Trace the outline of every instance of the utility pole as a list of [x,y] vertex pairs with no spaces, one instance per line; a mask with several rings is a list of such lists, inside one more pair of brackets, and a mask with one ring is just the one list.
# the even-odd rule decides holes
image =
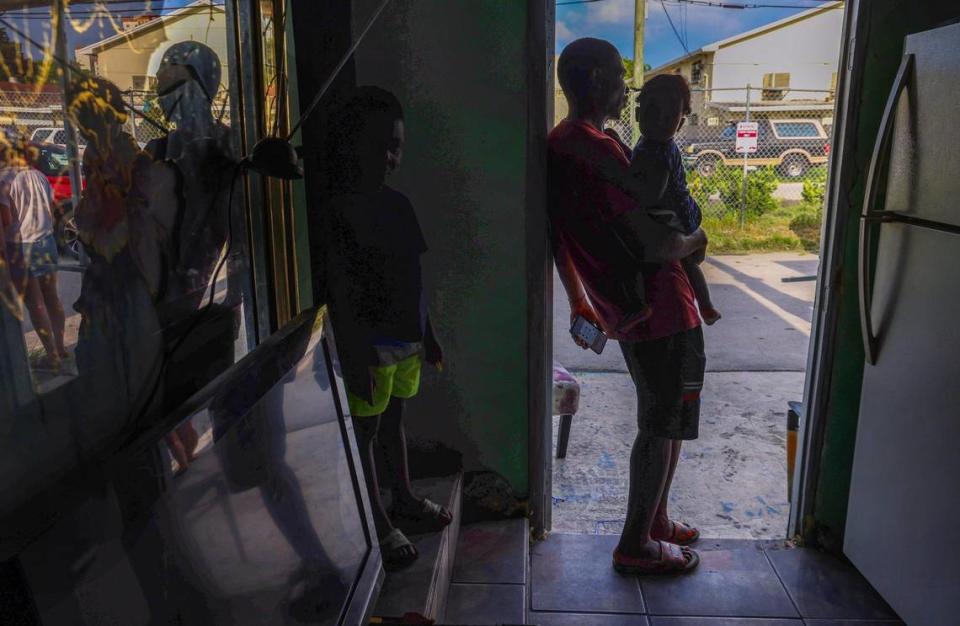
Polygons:
[[[741,205],[740,210],[740,228],[744,228],[747,207],[746,204],[747,200],[748,166],[748,153],[745,149],[743,154],[742,175]],[[751,87],[748,82],[746,89],[745,122],[750,122],[750,111]],[[757,138],[759,140],[759,132]]]
[[[634,31],[634,46],[632,86],[639,89],[644,83],[644,35],[646,0],[635,0]],[[639,138],[639,126],[636,119],[634,103],[636,94],[631,93],[628,99],[628,105],[631,110],[630,115],[632,134],[632,143],[636,143]]]
[[56,58],[67,62],[60,66],[61,76],[60,84],[63,101],[63,109],[66,152],[68,160],[68,172],[71,184],[72,194],[72,205],[75,209],[78,205],[82,188],[82,179],[80,169],[80,160],[78,151],[76,130],[70,120],[68,112],[69,106],[68,98],[69,86],[73,76],[68,64],[72,59],[72,55],[68,54],[65,30],[65,0],[56,0],[54,6],[55,12],[53,16],[52,24],[56,31],[53,35],[55,39],[55,50]]

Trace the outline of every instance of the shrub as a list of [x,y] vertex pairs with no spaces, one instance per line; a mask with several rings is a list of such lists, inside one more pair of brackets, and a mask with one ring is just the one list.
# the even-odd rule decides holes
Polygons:
[[822,206],[825,196],[827,172],[826,167],[822,168],[816,168],[810,171],[803,183],[802,196],[804,203],[817,206]]
[[804,248],[809,251],[815,251],[819,249],[821,225],[823,215],[822,204],[817,204],[805,203],[799,206],[789,225],[790,230],[794,232],[801,242]]
[[[688,172],[687,180],[691,195],[703,206],[707,205],[712,197],[718,195],[725,212],[739,212],[742,201],[742,192],[743,170],[738,167],[719,167],[713,176],[704,177],[695,171]],[[759,216],[777,208],[779,204],[773,196],[778,184],[776,173],[774,167],[760,167],[747,172],[746,208],[746,218]]]

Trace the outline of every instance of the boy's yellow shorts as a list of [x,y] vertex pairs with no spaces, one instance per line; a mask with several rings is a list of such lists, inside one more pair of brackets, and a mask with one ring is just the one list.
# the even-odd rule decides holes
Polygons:
[[366,417],[378,415],[384,412],[391,397],[406,399],[414,397],[419,390],[421,375],[421,356],[416,354],[395,364],[375,367],[372,371],[375,384],[372,404],[353,394],[347,388],[348,406],[353,417]]

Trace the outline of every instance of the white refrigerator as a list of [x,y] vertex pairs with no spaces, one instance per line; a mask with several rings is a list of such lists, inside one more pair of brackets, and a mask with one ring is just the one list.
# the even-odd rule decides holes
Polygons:
[[862,330],[867,351],[844,547],[847,556],[910,626],[960,624],[960,23],[906,37],[903,60],[887,105],[869,172],[861,228],[860,293]]

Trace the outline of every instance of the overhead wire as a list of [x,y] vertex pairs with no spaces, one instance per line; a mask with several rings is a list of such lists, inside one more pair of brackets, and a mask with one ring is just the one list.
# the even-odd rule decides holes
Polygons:
[[678,41],[684,49],[685,53],[689,55],[690,53],[689,49],[677,30],[671,17],[669,12],[666,7],[664,2],[661,0],[660,5],[667,19],[672,30]]

